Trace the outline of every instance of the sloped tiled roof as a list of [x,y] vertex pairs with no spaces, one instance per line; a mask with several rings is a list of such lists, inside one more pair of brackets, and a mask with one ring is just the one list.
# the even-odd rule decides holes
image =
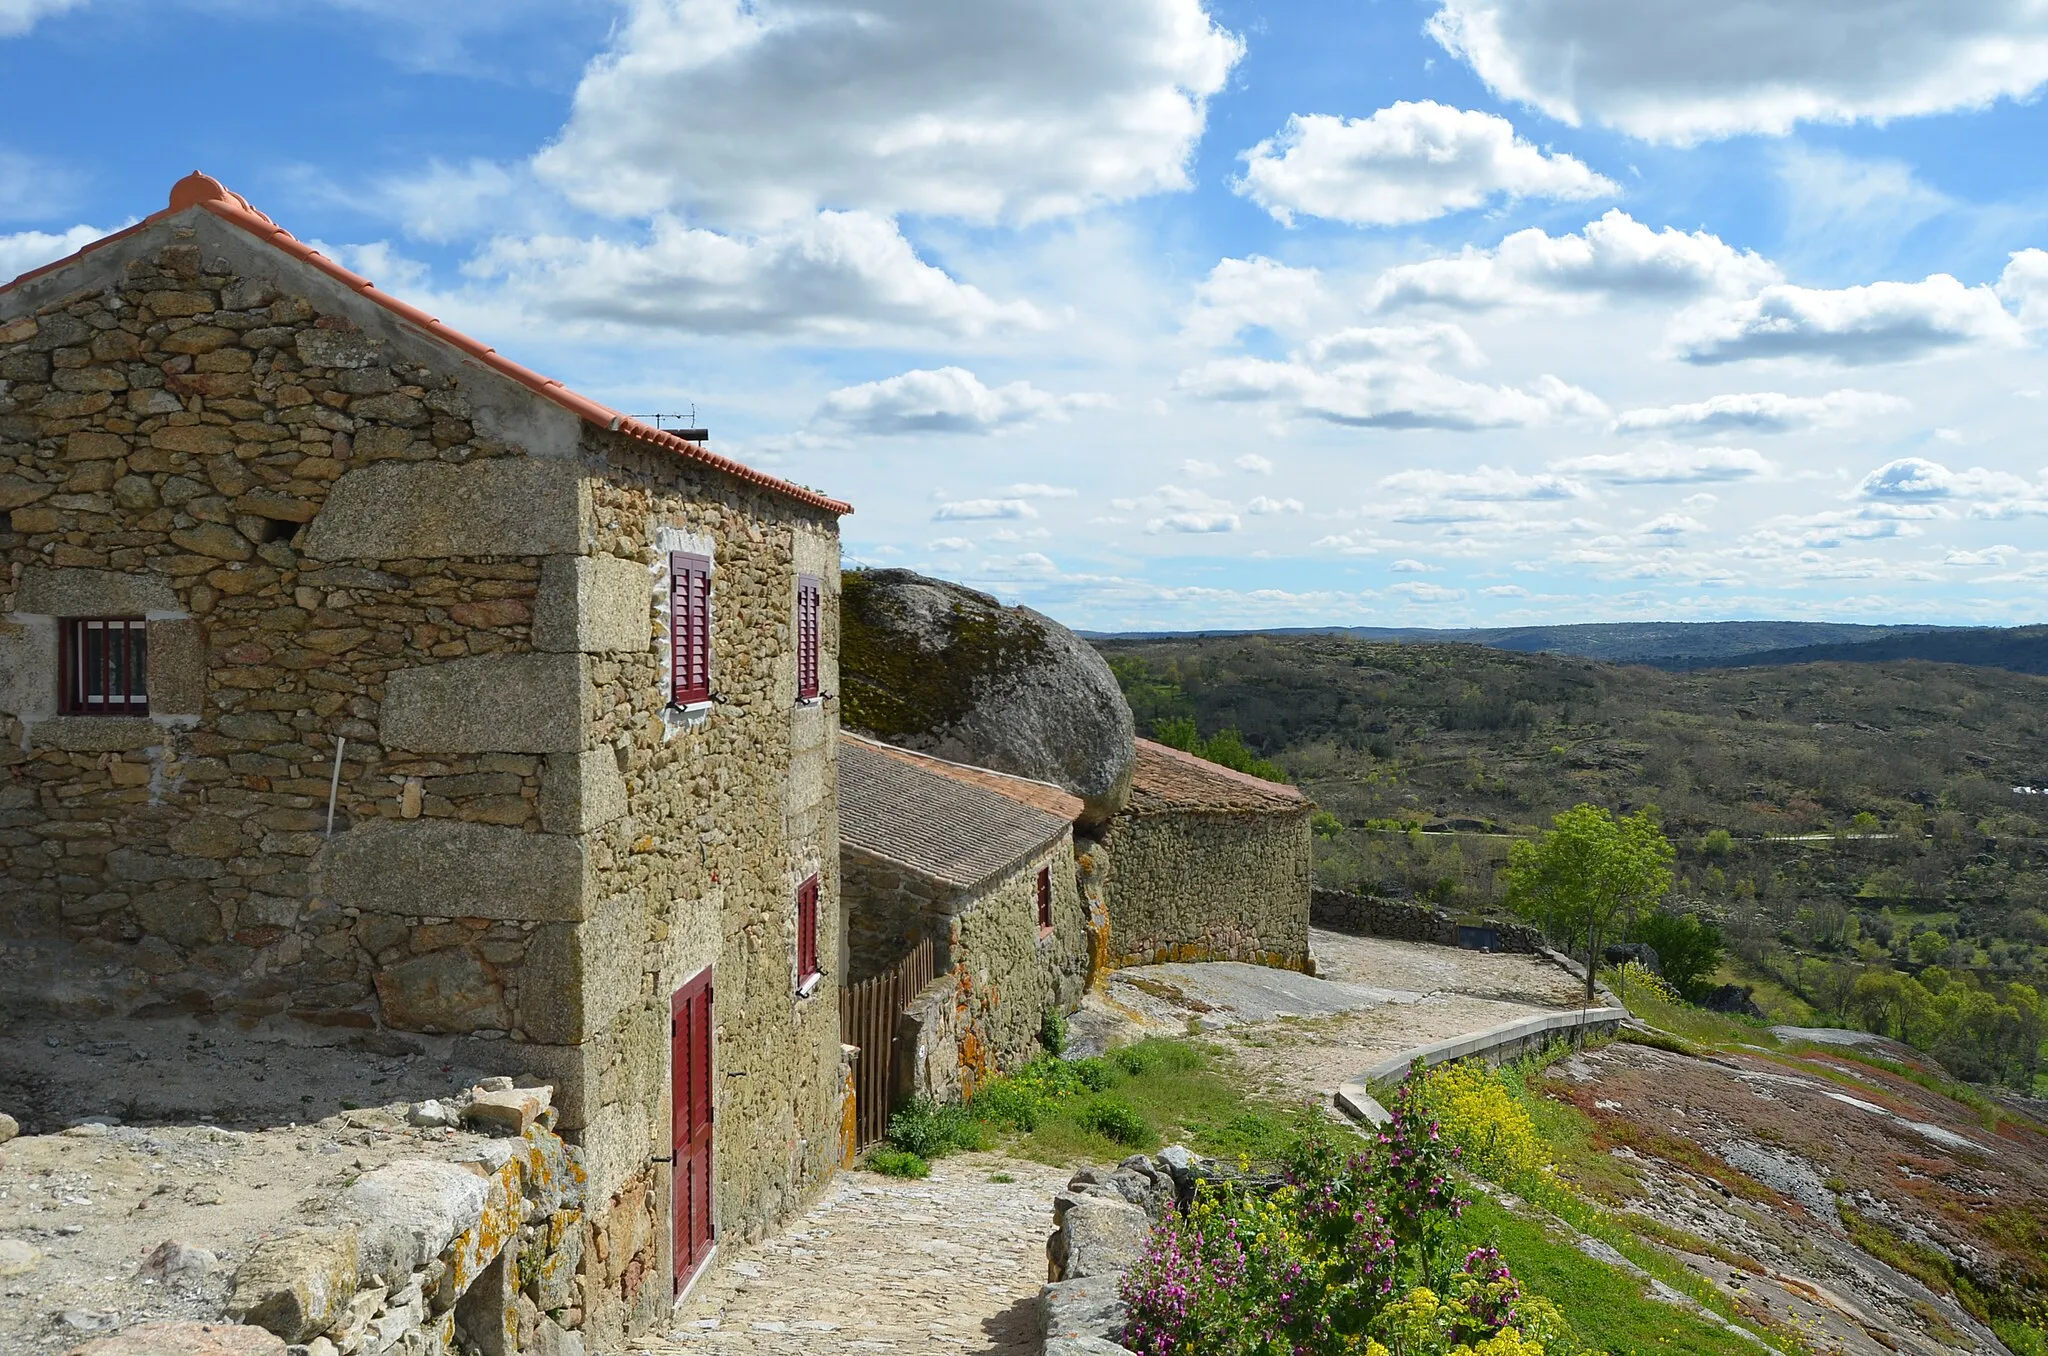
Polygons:
[[1055,786],[952,763],[842,732],[838,748],[838,797],[841,843],[882,858],[936,882],[958,889],[974,888],[1044,848],[1070,828],[1083,803]]
[[760,471],[613,410],[498,354],[495,350],[388,293],[301,242],[242,197],[209,176],[195,171],[173,186],[167,207],[135,224],[89,244],[73,254],[0,285],[2,294],[105,246],[145,230],[169,217],[196,207],[320,271],[402,319],[428,337],[452,347],[589,422],[651,444],[802,503],[837,514],[852,513],[851,505]]
[[1152,741],[1138,738],[1130,809],[1138,814],[1191,810],[1288,813],[1308,810],[1309,804],[1297,786],[1271,782],[1212,763],[1186,752]]

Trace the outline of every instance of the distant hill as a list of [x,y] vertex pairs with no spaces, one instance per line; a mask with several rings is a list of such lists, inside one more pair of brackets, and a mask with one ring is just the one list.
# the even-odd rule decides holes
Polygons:
[[2048,626],[2010,628],[1950,629],[1904,633],[1844,643],[1824,643],[1715,656],[1679,657],[1649,661],[1663,668],[1681,671],[1710,668],[1774,666],[1826,662],[1870,663],[1915,660],[2003,669],[2024,674],[2048,675]]
[[1094,640],[1161,640],[1250,635],[1341,635],[1364,641],[1431,644],[1462,643],[1527,653],[1558,653],[1617,663],[1645,663],[1674,670],[1704,666],[1692,661],[1715,661],[1764,652],[1819,646],[1846,646],[1903,635],[1929,635],[1952,629],[1926,626],[1845,624],[1786,621],[1730,621],[1568,624],[1551,626],[1455,629],[1342,627],[1156,632],[1081,633]]

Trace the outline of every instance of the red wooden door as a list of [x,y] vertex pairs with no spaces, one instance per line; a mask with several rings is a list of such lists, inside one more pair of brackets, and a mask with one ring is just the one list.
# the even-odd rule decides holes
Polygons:
[[672,1045],[673,1249],[677,1295],[709,1255],[712,1242],[712,971],[707,968],[675,993],[672,999]]

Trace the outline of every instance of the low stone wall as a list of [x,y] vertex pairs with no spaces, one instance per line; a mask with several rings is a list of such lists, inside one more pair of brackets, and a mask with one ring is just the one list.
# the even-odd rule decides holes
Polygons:
[[[1535,955],[1545,949],[1542,933],[1523,924],[1491,919],[1464,923],[1442,911],[1414,902],[1359,895],[1317,888],[1311,895],[1310,920],[1314,927],[1353,935]],[[1491,945],[1485,945],[1490,933]]]
[[[580,1153],[554,1133],[550,1088],[513,1088],[502,1078],[455,1097],[352,1114],[351,1125],[406,1124],[393,1118],[404,1112],[427,1148],[439,1132],[450,1136],[445,1153],[396,1157],[359,1173],[335,1194],[293,1203],[294,1192],[279,1193],[275,1218],[242,1253],[224,1296],[211,1301],[218,1318],[167,1316],[83,1343],[70,1356],[340,1356],[442,1356],[480,1351],[502,1356],[581,1356],[590,1258],[586,1248],[585,1175]],[[164,1288],[190,1287],[214,1267],[216,1254],[181,1241],[161,1246],[143,1272],[155,1267]],[[142,1148],[175,1156],[174,1131],[160,1130]],[[237,1137],[262,1160],[267,1131]],[[496,1138],[433,1130],[456,1123]],[[297,1141],[270,1146],[292,1160]],[[293,1171],[278,1163],[266,1175]]]
[[1109,919],[1108,960],[1118,966],[1184,961],[1235,960],[1297,970],[1309,969],[1308,931],[1313,873],[1309,806],[1304,801],[1299,812],[1220,812],[1195,809],[1121,813],[1111,821],[1097,850],[1105,880]]
[[1380,1061],[1339,1086],[1334,1099],[1340,1111],[1368,1125],[1384,1124],[1390,1117],[1373,1093],[1406,1080],[1418,1059],[1425,1069],[1459,1059],[1481,1060],[1496,1065],[1542,1050],[1561,1040],[1582,1041],[1588,1036],[1613,1034],[1630,1015],[1624,1007],[1599,1007],[1567,1010],[1514,1021],[1479,1032],[1418,1046]]
[[[1071,835],[1063,835],[1044,851],[1022,863],[956,913],[927,919],[934,932],[936,978],[910,1003],[898,1026],[899,1087],[941,1101],[957,1100],[990,1074],[1006,1071],[1037,1051],[1043,1016],[1049,1008],[1067,1012],[1078,1005],[1088,982],[1090,945],[1086,913],[1078,890]],[[1054,926],[1047,932],[1037,924],[1036,880],[1039,869],[1050,870]]]

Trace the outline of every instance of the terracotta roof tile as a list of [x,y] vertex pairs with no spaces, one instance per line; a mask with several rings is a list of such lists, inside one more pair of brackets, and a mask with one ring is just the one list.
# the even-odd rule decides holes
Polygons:
[[1056,787],[955,764],[842,732],[838,747],[838,799],[840,843],[891,861],[927,878],[958,889],[972,889],[1044,848],[1068,830],[1082,803]]
[[1184,810],[1301,812],[1311,807],[1301,791],[1292,785],[1271,782],[1215,764],[1180,750],[1145,739],[1138,739],[1130,810],[1140,814]]
[[174,185],[166,208],[123,230],[89,244],[73,254],[20,276],[0,287],[0,294],[181,212],[197,207],[315,268],[407,321],[426,335],[463,352],[488,367],[595,424],[651,444],[802,503],[837,514],[852,513],[850,504],[767,474],[613,410],[500,355],[496,351],[409,304],[377,289],[375,285],[297,240],[265,214],[209,176],[195,171]]

